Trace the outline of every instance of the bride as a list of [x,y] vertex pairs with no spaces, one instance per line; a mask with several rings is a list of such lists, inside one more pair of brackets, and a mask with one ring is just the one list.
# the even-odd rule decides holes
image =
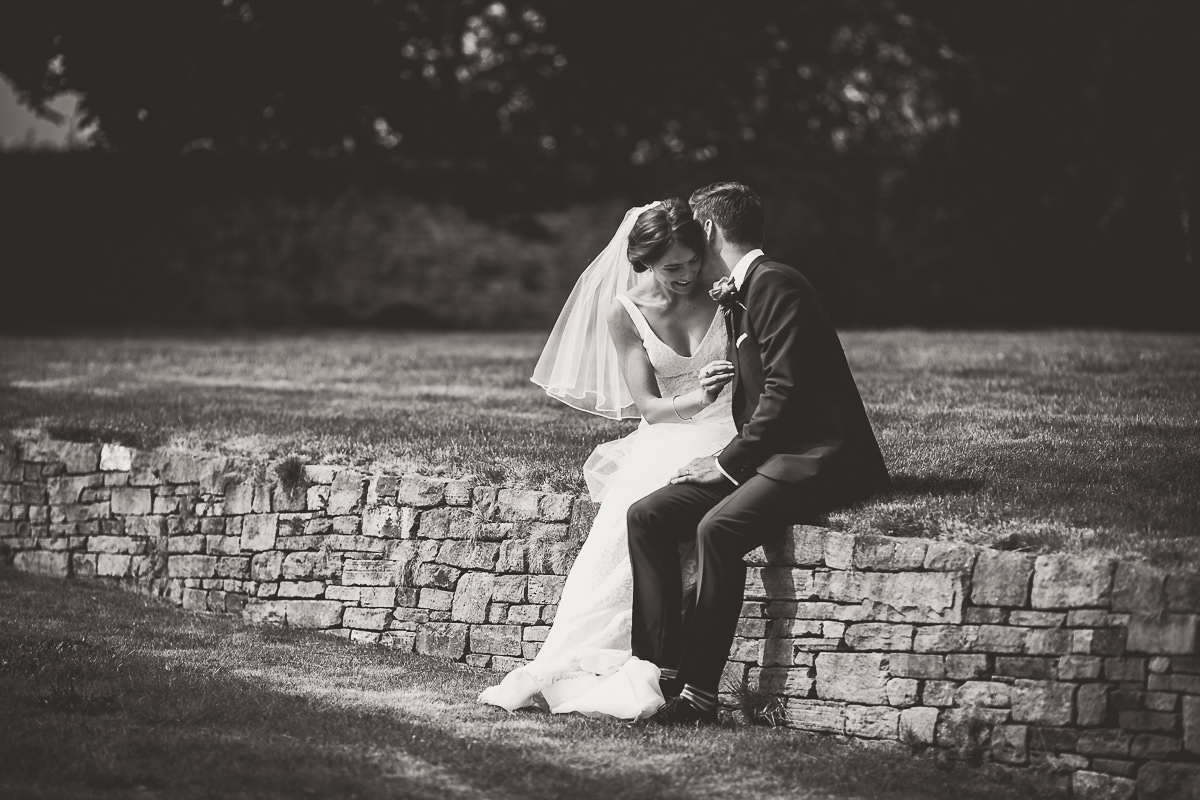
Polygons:
[[615,419],[641,417],[640,426],[627,437],[598,446],[583,466],[589,492],[601,506],[566,581],[552,627],[537,657],[480,694],[479,701],[511,710],[541,703],[552,712],[635,719],[651,716],[664,702],[660,681],[671,682],[669,671],[631,656],[632,576],[628,553],[626,513],[632,503],[668,483],[679,467],[695,458],[719,452],[736,433],[727,386],[733,376],[728,333],[717,304],[707,293],[710,286],[728,273],[719,259],[706,259],[705,235],[684,201],[672,199],[629,210],[611,242],[580,277],[558,320],[532,376],[551,396],[581,410]]

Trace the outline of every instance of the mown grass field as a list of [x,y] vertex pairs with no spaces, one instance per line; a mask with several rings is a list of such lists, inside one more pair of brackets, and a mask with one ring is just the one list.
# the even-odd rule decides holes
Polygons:
[[897,800],[994,800],[1017,797],[1033,800],[1066,797],[1051,774],[974,768],[929,754],[918,758],[898,747],[886,750],[788,730],[746,725],[688,729],[499,710],[473,700],[497,675],[308,632],[245,626],[231,618],[182,612],[151,599],[94,583],[43,578],[0,569],[0,796],[7,798],[470,798],[797,798]]
[[[844,333],[843,341],[896,484],[894,494],[830,516],[836,528],[994,543],[1007,547],[1140,555],[1168,564],[1200,562],[1200,335],[1070,331],[1020,333],[884,331]],[[308,333],[267,335],[194,335],[0,338],[0,429],[39,429],[64,437],[215,451],[270,459],[290,454],[388,472],[422,471],[474,476],[483,482],[581,491],[580,467],[594,445],[632,429],[573,410],[546,397],[528,379],[545,338],[543,334]]]

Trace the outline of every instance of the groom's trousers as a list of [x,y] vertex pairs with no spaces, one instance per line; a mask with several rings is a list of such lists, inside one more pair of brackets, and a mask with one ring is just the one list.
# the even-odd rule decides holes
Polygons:
[[[811,486],[802,487],[756,474],[739,486],[723,481],[718,484],[670,484],[631,505],[627,517],[630,556],[633,574],[632,655],[666,668],[678,668],[680,681],[716,693],[736,629],[744,594],[745,570],[743,556],[751,550],[782,538],[788,523],[800,522],[811,513]],[[696,602],[685,631],[682,616],[682,584],[677,545],[695,537],[697,548]]]

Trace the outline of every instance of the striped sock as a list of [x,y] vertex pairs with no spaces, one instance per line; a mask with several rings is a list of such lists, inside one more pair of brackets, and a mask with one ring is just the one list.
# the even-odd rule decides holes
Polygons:
[[712,711],[716,706],[716,702],[717,698],[715,693],[700,689],[690,684],[686,684],[680,696],[690,702],[698,708],[704,711]]
[[669,668],[660,668],[660,680],[666,681],[678,679],[678,670]]

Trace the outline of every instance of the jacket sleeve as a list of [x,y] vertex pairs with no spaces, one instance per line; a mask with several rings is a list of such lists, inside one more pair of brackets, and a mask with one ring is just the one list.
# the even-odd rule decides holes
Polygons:
[[750,419],[739,434],[717,455],[717,464],[727,477],[740,484],[753,475],[760,465],[776,452],[777,445],[785,436],[788,417],[795,413],[803,388],[796,383],[802,373],[803,348],[805,344],[801,339],[803,304],[801,288],[783,272],[765,267],[758,270],[750,283],[746,301],[748,321],[758,340],[761,352],[764,382],[763,392]]

